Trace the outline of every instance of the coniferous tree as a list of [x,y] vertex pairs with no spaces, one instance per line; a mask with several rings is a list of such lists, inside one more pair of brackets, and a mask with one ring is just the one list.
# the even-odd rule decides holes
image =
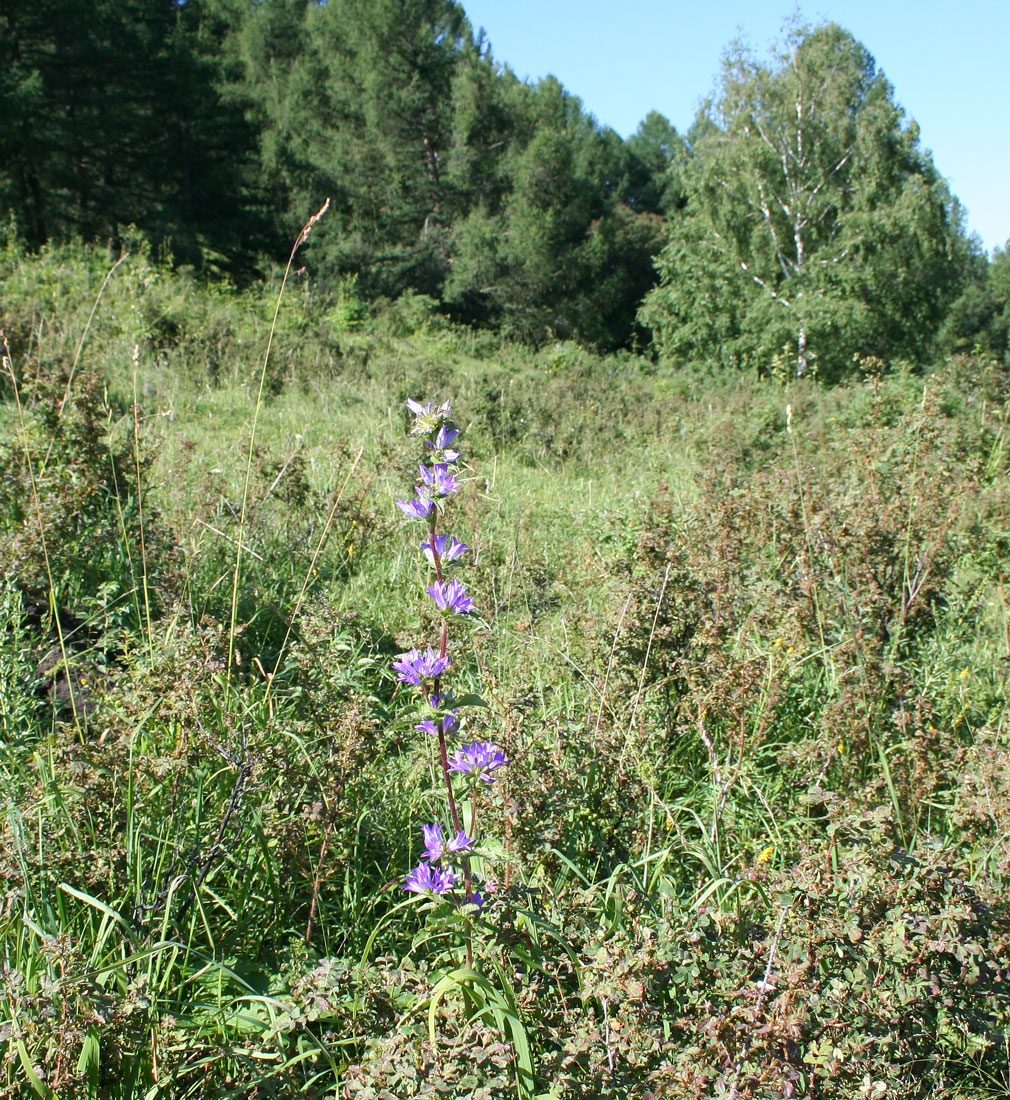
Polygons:
[[0,194],[28,242],[38,245],[50,237],[78,236],[88,240],[117,238],[122,226],[136,225],[156,242],[169,242],[185,258],[199,262],[206,247],[228,264],[227,252],[246,254],[245,185],[239,182],[250,139],[239,116],[222,106],[215,92],[214,27],[209,27],[208,0],[151,3],[144,0],[8,0],[0,27],[0,45],[4,74],[0,83]]
[[[68,236],[115,241],[130,223],[178,261],[240,273],[252,271],[261,256],[279,256],[308,212],[329,195],[332,210],[302,256],[319,280],[350,273],[371,298],[423,291],[458,321],[488,326],[532,342],[560,336],[611,349],[643,335],[635,310],[666,354],[763,368],[789,357],[797,374],[815,368],[830,378],[842,372],[853,353],[921,358],[974,265],[956,207],[866,49],[833,24],[797,34],[770,65],[737,48],[727,55],[719,94],[684,138],[654,111],[627,142],[598,124],[554,78],[526,84],[496,60],[453,0],[9,0],[0,14],[0,209],[14,213],[20,234],[33,244]],[[1001,346],[1000,263],[976,276],[944,334],[945,347],[963,347],[972,332],[988,347]]]
[[[448,306],[459,319],[501,327],[509,335],[535,343],[551,336],[578,339],[602,348],[618,347],[632,339],[636,305],[654,279],[652,261],[661,244],[661,222],[655,212],[658,192],[653,175],[612,130],[601,129],[577,100],[552,77],[532,86],[518,83],[505,69],[499,86],[503,91],[494,124],[482,130],[471,121],[470,132],[481,131],[483,148],[501,150],[491,162],[500,177],[455,225],[451,269],[445,291]],[[510,126],[499,121],[511,116]]]
[[684,206],[683,166],[689,155],[688,145],[668,119],[658,112],[652,110],[640,124],[636,132],[627,140],[627,148],[632,160],[632,194],[629,205],[647,212],[671,215]]
[[322,6],[299,0],[272,0],[248,7],[230,48],[242,71],[233,93],[244,100],[260,128],[262,165],[275,186],[278,206],[294,223],[325,195],[331,197],[331,212],[314,237],[310,261],[317,272],[355,272],[367,293],[394,295],[409,287],[438,295],[446,266],[445,233],[455,211],[453,190],[444,175],[444,160],[451,141],[452,87],[456,69],[469,42],[469,27],[460,6],[448,0],[331,0]]

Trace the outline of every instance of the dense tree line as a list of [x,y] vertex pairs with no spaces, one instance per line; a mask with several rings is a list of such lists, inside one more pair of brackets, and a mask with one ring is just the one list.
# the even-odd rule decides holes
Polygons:
[[177,259],[239,269],[250,260],[248,239],[265,228],[268,204],[252,192],[257,135],[237,106],[225,102],[219,75],[218,44],[227,24],[221,5],[192,0],[184,4],[168,0],[1,0],[0,11],[0,209],[12,211],[18,230],[31,245],[53,238],[115,239],[121,227],[136,224],[156,243],[169,242]]
[[110,241],[132,223],[176,262],[247,278],[284,253],[300,222],[329,195],[332,208],[306,251],[306,263],[321,281],[351,274],[369,299],[424,293],[452,318],[534,342],[556,335],[607,349],[650,338],[665,356],[765,369],[775,360],[835,377],[855,354],[920,358],[934,350],[938,335],[950,350],[979,346],[1004,355],[1009,297],[1000,257],[991,267],[963,231],[959,209],[866,49],[834,24],[796,33],[769,63],[736,48],[727,53],[718,94],[683,137],[656,112],[627,140],[601,125],[554,78],[524,83],[496,59],[454,0],[0,0],[0,210],[11,211],[18,233],[32,245],[67,236]]
[[535,341],[551,334],[610,348],[630,340],[638,303],[654,279],[652,261],[662,242],[662,214],[670,204],[664,151],[675,148],[673,129],[657,116],[649,125],[667,135],[627,142],[599,125],[556,80],[522,83],[475,37],[461,6],[448,0],[160,0],[4,0],[0,62],[0,206],[13,211],[19,232],[32,244],[71,234],[90,239],[114,238],[122,225],[134,224],[180,260],[241,275],[283,252],[304,216],[329,195],[332,209],[314,237],[307,261],[317,275],[354,274],[366,295],[394,297],[408,289],[429,295],[458,321],[497,326],[508,334]]

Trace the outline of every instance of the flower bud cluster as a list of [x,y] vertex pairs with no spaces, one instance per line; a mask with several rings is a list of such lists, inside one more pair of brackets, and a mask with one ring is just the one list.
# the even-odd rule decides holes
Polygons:
[[402,889],[424,895],[453,894],[462,885],[464,903],[480,906],[484,902],[472,879],[469,860],[478,840],[461,827],[452,777],[461,775],[468,784],[472,817],[469,832],[474,834],[479,789],[496,781],[494,773],[508,762],[501,748],[489,741],[461,742],[449,758],[448,739],[458,736],[461,728],[460,705],[442,681],[451,667],[448,621],[452,617],[470,615],[476,609],[464,583],[455,578],[445,580],[443,569],[461,561],[470,548],[456,537],[437,530],[447,498],[459,491],[457,463],[461,456],[454,446],[459,430],[451,421],[451,405],[406,401],[415,418],[410,434],[425,439],[429,462],[420,464],[413,499],[395,501],[406,517],[426,521],[427,533],[420,546],[425,559],[435,573],[435,580],[424,588],[442,616],[441,643],[436,647],[414,648],[397,656],[392,665],[399,681],[419,689],[431,709],[431,715],[413,727],[437,739],[451,823],[449,832],[438,822],[421,826],[425,851],[420,864],[408,873]]

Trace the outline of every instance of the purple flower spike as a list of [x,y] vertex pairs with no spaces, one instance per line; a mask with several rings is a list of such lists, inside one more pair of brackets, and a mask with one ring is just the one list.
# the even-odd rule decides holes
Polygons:
[[423,894],[423,893],[444,894],[451,890],[459,882],[459,875],[450,868],[443,868],[433,867],[428,863],[423,862],[407,874],[402,890]]
[[[445,713],[444,720],[444,733],[447,737],[454,733],[458,727],[458,719],[456,710]],[[437,736],[439,731],[439,722],[430,720],[426,720],[414,725],[415,729],[425,732],[432,736]]]
[[473,601],[468,597],[465,585],[455,579],[445,582],[437,582],[425,589],[431,595],[436,605],[441,611],[457,614],[467,614],[473,611],[474,607]]
[[423,653],[415,648],[399,655],[392,663],[392,667],[398,674],[398,681],[418,686],[425,680],[438,678],[450,665],[450,658],[440,656],[430,645]]
[[417,499],[409,501],[396,500],[396,504],[409,518],[425,519],[429,517],[435,506],[432,500],[428,498],[426,494],[419,489]]
[[[458,560],[470,548],[453,536],[443,535],[434,535],[434,548],[442,564]],[[422,550],[430,564],[434,566],[435,562],[431,544],[431,536],[421,543]]]
[[502,750],[496,745],[490,742],[478,742],[462,746],[454,755],[449,766],[450,772],[478,774],[480,779],[489,784],[494,782],[491,772],[509,763]]
[[419,495],[430,496],[444,496],[458,491],[460,485],[446,463],[436,463],[430,468],[424,465],[419,465],[420,476],[423,486],[418,487]]
[[474,840],[466,835],[464,831],[458,831],[453,839],[446,840],[443,835],[442,825],[436,824],[422,826],[425,848],[424,860],[435,861],[452,854],[466,851],[473,846]]

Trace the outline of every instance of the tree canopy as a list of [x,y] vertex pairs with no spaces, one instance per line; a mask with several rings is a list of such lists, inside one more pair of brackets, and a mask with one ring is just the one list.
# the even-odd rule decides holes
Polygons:
[[1001,293],[963,233],[959,210],[869,52],[833,23],[796,31],[769,62],[736,45],[725,57],[719,89],[685,137],[654,110],[628,140],[599,124],[554,77],[525,83],[497,59],[454,0],[7,0],[0,15],[0,206],[30,245],[68,236],[115,242],[125,226],[134,225],[175,262],[243,280],[284,254],[306,215],[330,197],[330,211],[302,255],[319,283],[351,275],[368,299],[423,293],[451,318],[534,343],[556,336],[607,349],[652,339],[663,357],[761,369],[788,361],[795,372],[837,377],[856,354],[916,358],[927,354],[953,300],[967,294],[945,331],[946,345],[961,347],[978,326],[993,328],[983,341],[1000,344]]
[[19,231],[33,245],[52,238],[115,239],[123,226],[137,225],[156,243],[170,246],[177,259],[234,268],[250,262],[249,236],[264,229],[263,212],[253,184],[255,136],[238,108],[224,100],[218,80],[217,46],[228,12],[219,0],[187,0],[186,4],[132,0],[7,0],[0,16],[0,207],[14,214]]
[[944,323],[940,338],[941,346],[945,352],[957,354],[978,353],[990,355],[1003,362],[1010,363],[1010,241],[1005,247],[995,250],[991,261],[987,262],[984,257],[976,257],[972,267],[972,276],[961,295],[952,305]]
[[714,360],[725,365],[763,368],[785,358],[799,376],[814,369],[827,378],[839,375],[853,356],[923,356],[963,282],[968,260],[960,210],[918,140],[918,130],[895,102],[892,89],[866,49],[838,25],[794,32],[770,63],[735,45],[726,55],[717,97],[703,109],[683,175],[687,201],[682,217],[671,219],[669,240],[659,258],[660,284],[647,295],[642,315],[664,353],[681,358]]

